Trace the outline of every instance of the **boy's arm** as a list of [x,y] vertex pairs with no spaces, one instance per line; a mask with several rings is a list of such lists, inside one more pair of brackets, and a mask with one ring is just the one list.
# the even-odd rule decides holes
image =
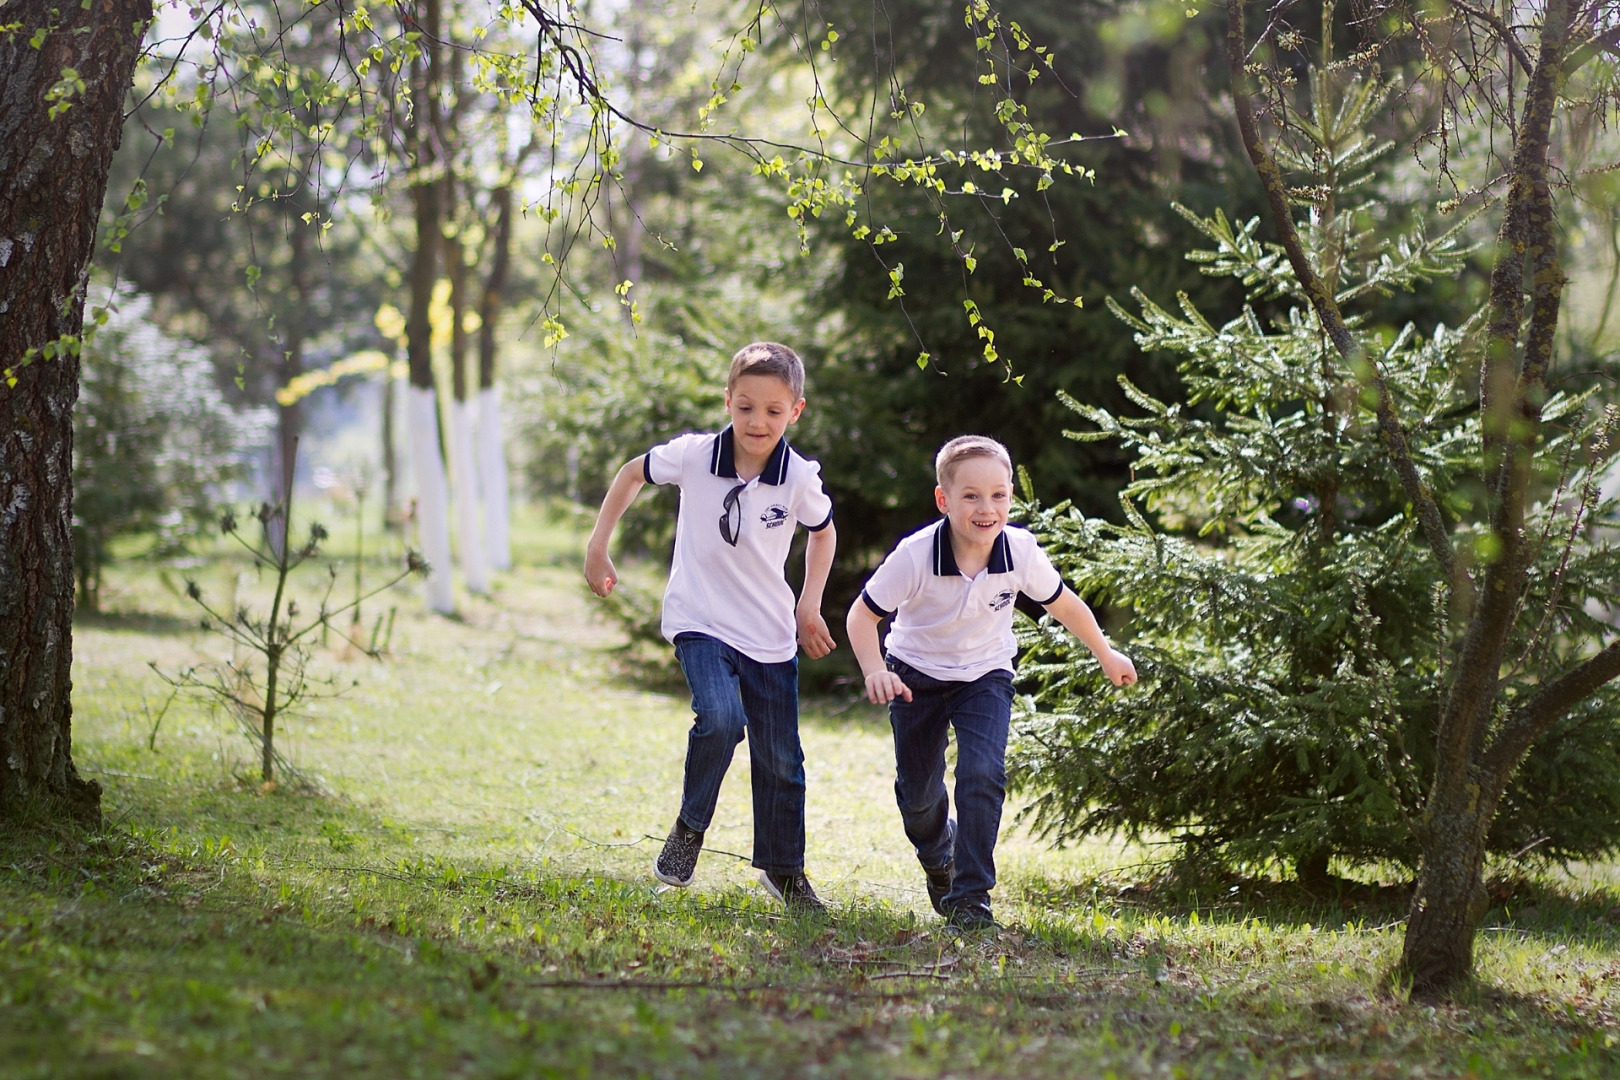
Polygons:
[[609,554],[609,545],[616,525],[644,485],[645,454],[625,463],[618,472],[605,496],[595,525],[587,543],[584,573],[589,586],[596,595],[606,598],[618,582],[617,573]]
[[830,522],[821,529],[809,533],[806,551],[806,567],[804,583],[796,610],[796,618],[800,642],[810,659],[820,659],[837,647],[821,612],[824,590],[836,549],[836,530]]
[[869,700],[875,704],[885,704],[897,697],[908,702],[912,700],[911,691],[897,675],[887,669],[883,662],[878,635],[879,616],[869,607],[861,596],[857,596],[850,609],[846,619],[846,628],[852,648],[864,677],[866,694]]
[[1065,585],[1056,599],[1044,609],[1055,618],[1088,647],[1101,666],[1104,673],[1115,686],[1134,684],[1138,679],[1131,659],[1110,646],[1089,606]]

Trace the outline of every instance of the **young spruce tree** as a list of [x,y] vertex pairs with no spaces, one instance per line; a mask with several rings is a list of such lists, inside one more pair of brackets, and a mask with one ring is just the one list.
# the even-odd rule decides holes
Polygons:
[[[1046,624],[1024,627],[1024,690],[1010,766],[1014,784],[1032,795],[1035,827],[1060,841],[1100,832],[1169,835],[1193,856],[1254,869],[1280,859],[1308,880],[1326,878],[1330,860],[1420,862],[1419,823],[1434,774],[1437,713],[1464,627],[1449,614],[1445,585],[1382,443],[1368,371],[1348,368],[1325,336],[1281,246],[1257,240],[1258,218],[1241,225],[1181,211],[1215,247],[1188,255],[1208,274],[1241,280],[1250,300],[1236,317],[1217,325],[1182,295],[1179,316],[1137,292],[1140,317],[1110,306],[1136,329],[1139,346],[1176,355],[1190,407],[1166,405],[1124,383],[1143,416],[1125,417],[1069,400],[1094,429],[1068,435],[1079,440],[1116,440],[1134,453],[1133,481],[1120,495],[1129,525],[1089,520],[1068,505],[1024,508],[1055,562],[1081,593],[1127,611],[1143,685],[1126,695],[1100,693],[1102,678],[1070,638]],[[1373,183],[1377,160],[1391,148],[1366,132],[1387,91],[1373,79],[1318,73],[1283,169],[1312,181],[1294,187],[1301,238],[1391,392],[1423,479],[1476,565],[1496,557],[1483,506],[1479,395],[1482,317],[1457,327],[1379,329],[1364,318],[1373,300],[1458,271],[1466,254],[1457,228],[1433,238],[1419,221],[1392,236]],[[1543,406],[1550,438],[1537,455],[1528,590],[1502,673],[1502,702],[1525,699],[1546,670],[1566,668],[1620,603],[1620,560],[1609,540],[1615,505],[1600,498],[1598,480],[1613,459],[1616,414],[1588,393],[1553,393]],[[1507,792],[1489,833],[1488,850],[1498,856],[1555,860],[1605,855],[1620,848],[1620,696],[1611,684],[1573,709],[1536,743]]]

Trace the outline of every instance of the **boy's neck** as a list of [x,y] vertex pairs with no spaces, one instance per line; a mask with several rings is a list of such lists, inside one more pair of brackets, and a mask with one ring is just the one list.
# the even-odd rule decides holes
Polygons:
[[980,541],[975,537],[966,537],[959,534],[954,525],[948,523],[947,532],[958,571],[965,577],[972,578],[988,567],[999,532],[987,540]]
[[770,450],[756,457],[748,454],[743,450],[733,430],[729,433],[732,446],[732,463],[738,479],[744,481],[751,481],[762,474],[775,452],[776,444]]

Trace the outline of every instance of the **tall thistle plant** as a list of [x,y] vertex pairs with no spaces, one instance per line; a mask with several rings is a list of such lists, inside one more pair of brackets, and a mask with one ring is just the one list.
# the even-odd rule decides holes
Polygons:
[[[1327,876],[1330,861],[1420,863],[1420,823],[1435,771],[1436,721],[1464,626],[1382,441],[1369,363],[1384,377],[1414,460],[1470,570],[1496,559],[1500,547],[1486,523],[1479,395],[1482,325],[1382,328],[1366,321],[1373,300],[1458,272],[1467,253],[1456,228],[1432,237],[1420,222],[1389,236],[1373,179],[1388,145],[1366,132],[1387,91],[1375,82],[1318,74],[1282,168],[1311,182],[1293,187],[1303,243],[1345,312],[1366,362],[1351,369],[1326,337],[1282,247],[1257,240],[1258,219],[1241,224],[1180,211],[1213,245],[1189,255],[1208,274],[1241,280],[1249,295],[1242,312],[1217,323],[1183,297],[1175,312],[1136,292],[1137,316],[1112,303],[1143,348],[1177,355],[1188,406],[1168,405],[1121,381],[1142,415],[1125,417],[1069,400],[1090,427],[1071,438],[1115,441],[1134,452],[1134,481],[1121,494],[1126,526],[1087,519],[1068,506],[1039,507],[1025,481],[1026,517],[1066,576],[1085,594],[1127,612],[1142,684],[1133,694],[1109,694],[1072,640],[1047,623],[1024,626],[1024,689],[1010,768],[1040,831],[1061,841],[1101,832],[1171,836],[1192,855],[1250,868],[1285,862],[1307,879]],[[1620,602],[1620,560],[1609,539],[1616,506],[1600,497],[1598,481],[1613,459],[1616,414],[1588,393],[1553,393],[1544,404],[1547,437],[1535,458],[1535,498],[1527,519],[1530,581],[1501,674],[1499,709],[1528,698],[1545,672],[1567,669]],[[1620,846],[1620,698],[1612,684],[1575,707],[1533,746],[1491,825],[1487,848],[1496,856],[1556,860],[1610,854]]]

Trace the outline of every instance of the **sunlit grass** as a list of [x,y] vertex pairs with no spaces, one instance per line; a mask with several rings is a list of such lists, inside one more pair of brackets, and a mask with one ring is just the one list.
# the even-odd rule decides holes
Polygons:
[[480,1075],[1581,1076],[1613,1071],[1620,950],[1611,868],[1579,867],[1508,890],[1480,938],[1480,986],[1449,1007],[1412,1005],[1386,975],[1400,948],[1401,902],[1392,892],[1312,899],[1285,882],[1152,883],[1144,851],[1099,842],[1061,853],[1004,829],[997,912],[1012,928],[997,937],[957,938],[930,912],[893,806],[891,746],[883,713],[858,702],[813,702],[805,709],[810,873],[837,913],[831,923],[789,920],[761,894],[745,861],[752,833],[745,752],[732,766],[694,889],[659,891],[645,870],[676,809],[688,711],[683,693],[636,686],[615,670],[613,629],[593,618],[576,573],[579,529],[530,516],[519,530],[520,565],[488,599],[461,596],[458,619],[429,618],[408,589],[371,608],[397,607],[391,657],[380,663],[345,655],[333,640],[320,662],[359,685],[286,724],[281,745],[307,781],[262,788],[253,749],[222,720],[188,701],[175,701],[151,732],[168,690],[147,667],[189,664],[221,646],[197,630],[182,577],[253,603],[262,585],[237,562],[214,558],[189,567],[115,566],[103,616],[82,621],[75,638],[75,760],[105,787],[106,831],[88,838],[60,828],[0,833],[0,1075]]

